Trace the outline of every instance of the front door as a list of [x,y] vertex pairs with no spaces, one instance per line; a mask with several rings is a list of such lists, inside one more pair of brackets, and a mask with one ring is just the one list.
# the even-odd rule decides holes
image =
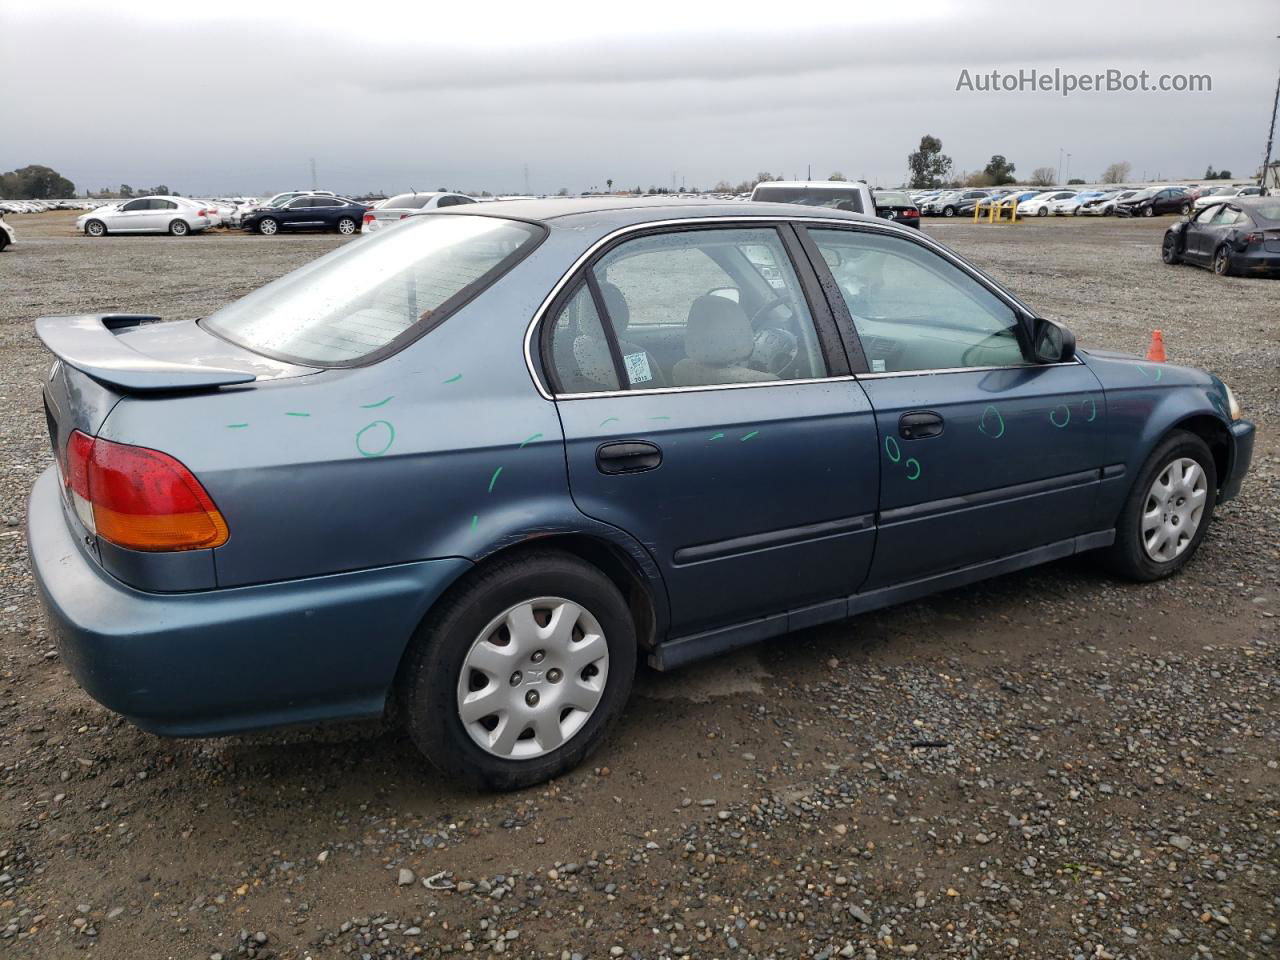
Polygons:
[[1211,223],[1224,207],[1220,204],[1211,204],[1193,215],[1184,228],[1184,259],[1198,263],[1204,262],[1208,256],[1211,256],[1213,247],[1207,236],[1211,230]]
[[875,411],[879,441],[880,502],[877,547],[866,590],[919,579],[1061,541],[1091,530],[1105,447],[1106,401],[1097,377],[1081,362],[1041,365],[1029,361],[1027,317],[961,265],[919,241],[862,229],[808,228],[812,260],[829,272],[840,295],[836,320],[854,327],[870,372],[858,375]]
[[844,615],[844,599],[865,577],[871,561],[878,479],[874,418],[864,392],[848,373],[847,359],[805,258],[793,259],[795,239],[789,228],[753,224],[648,231],[613,245],[569,286],[544,323],[543,356],[552,377],[567,444],[569,478],[574,501],[585,514],[624,530],[647,547],[662,571],[669,595],[672,635],[685,635],[787,613],[791,627]]

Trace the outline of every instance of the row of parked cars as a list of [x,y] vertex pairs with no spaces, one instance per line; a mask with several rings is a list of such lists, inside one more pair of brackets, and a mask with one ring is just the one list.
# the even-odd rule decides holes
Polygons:
[[1153,216],[1167,214],[1189,215],[1215,198],[1258,196],[1263,192],[1260,186],[1248,184],[1205,186],[1171,185],[1140,188],[1118,187],[1105,189],[1077,190],[1067,188],[1046,190],[1005,189],[989,190],[985,189],[941,190],[919,192],[909,195],[922,214],[948,217],[973,215],[975,210],[984,211],[993,203],[1011,205],[1016,202],[1019,216]]

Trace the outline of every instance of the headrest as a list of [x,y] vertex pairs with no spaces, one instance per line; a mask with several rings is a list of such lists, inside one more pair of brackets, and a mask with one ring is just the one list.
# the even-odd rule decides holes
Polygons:
[[616,334],[620,337],[627,329],[630,322],[630,312],[626,299],[621,290],[613,283],[606,281],[599,283],[600,292]]
[[686,353],[689,358],[700,363],[719,365],[737,364],[748,359],[752,354],[754,343],[753,329],[747,315],[739,304],[720,296],[704,295],[697,298],[690,307],[685,340]]
[[580,335],[573,340],[573,354],[581,376],[606,389],[617,389],[617,377],[607,342],[600,336]]

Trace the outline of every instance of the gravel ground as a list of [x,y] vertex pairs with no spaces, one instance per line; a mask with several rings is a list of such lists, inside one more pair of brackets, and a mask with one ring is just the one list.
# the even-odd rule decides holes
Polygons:
[[1260,430],[1253,471],[1240,499],[1221,510],[1196,561],[1176,580],[1142,587],[1108,581],[1083,557],[802,634],[669,676],[643,672],[621,729],[588,767],[543,788],[505,796],[466,795],[428,771],[403,736],[374,724],[205,741],[162,741],[110,715],[80,692],[58,660],[33,596],[21,523],[27,489],[49,459],[38,390],[49,361],[31,331],[35,315],[112,309],[199,316],[342,242],[335,237],[84,238],[72,234],[68,215],[14,217],[20,243],[0,256],[0,610],[0,954],[17,957],[206,958],[395,958],[483,952],[523,957],[994,957],[1004,958],[1269,957],[1280,951],[1280,639],[1280,450],[1271,427],[1280,423],[1280,282],[1224,278],[1159,263],[1158,238],[1167,221],[1037,221],[1013,227],[931,222],[926,227],[1092,345],[1142,352],[1153,326],[1162,327],[1171,359],[1211,368],[1229,382]]

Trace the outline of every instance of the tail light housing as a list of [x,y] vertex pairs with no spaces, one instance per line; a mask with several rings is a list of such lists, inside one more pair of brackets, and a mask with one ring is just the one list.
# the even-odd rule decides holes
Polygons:
[[362,222],[366,224],[373,222],[375,220],[375,216],[372,212],[367,212],[363,214]]
[[200,209],[196,216],[205,217],[209,216],[209,211],[206,209]]
[[902,215],[909,218],[912,217],[919,217],[920,213],[918,209],[912,208],[907,208],[902,211]]
[[1244,243],[1247,245],[1259,244],[1264,243],[1267,238],[1265,234],[1261,232],[1254,232],[1244,237]]
[[143,551],[171,551],[217,547],[227,542],[229,531],[223,517],[196,477],[177,459],[157,450],[90,437],[75,429],[67,441],[63,479],[70,501],[83,525],[98,536],[124,548]]

